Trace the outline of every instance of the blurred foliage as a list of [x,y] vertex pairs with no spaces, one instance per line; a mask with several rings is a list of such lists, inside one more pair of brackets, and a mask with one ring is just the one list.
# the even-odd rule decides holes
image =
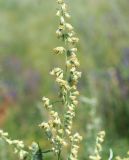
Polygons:
[[[107,134],[105,142],[104,156],[109,157],[109,148],[113,149],[115,155],[121,155],[125,154],[129,146],[129,117],[129,46],[129,12],[128,8],[129,4],[129,0],[110,0],[106,1],[100,0],[75,0],[73,1],[68,1],[72,16],[72,22],[79,37],[80,37],[79,56],[81,63],[81,68],[83,75],[79,85],[82,97],[80,97],[80,106],[77,112],[77,118],[75,121],[75,128],[79,129],[84,137],[80,153],[80,159],[87,159],[88,155],[93,151],[96,134],[98,130],[102,129],[106,130]],[[64,68],[63,62],[60,58],[54,59],[52,52],[52,48],[60,44],[59,43],[55,36],[55,31],[57,27],[57,23],[55,15],[56,8],[55,1],[46,0],[0,0],[0,126],[9,132],[12,137],[24,139],[28,145],[34,139],[39,141],[43,148],[47,146],[47,142],[45,139],[44,134],[37,126],[41,120],[47,118],[46,112],[42,107],[41,99],[43,95],[47,95],[53,97],[57,89],[51,78],[48,74],[52,67],[61,65]],[[0,160],[7,157],[8,151],[0,150],[1,156]],[[96,99],[96,104],[92,103],[92,99]],[[10,156],[10,160],[15,158]]]

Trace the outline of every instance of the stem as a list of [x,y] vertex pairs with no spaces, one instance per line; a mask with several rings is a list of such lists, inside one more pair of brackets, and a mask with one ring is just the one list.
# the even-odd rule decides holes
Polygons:
[[52,105],[57,103],[61,103],[62,101],[63,100],[59,100],[55,101],[51,103]]
[[53,152],[53,150],[45,150],[47,151],[42,151],[43,155],[45,153]]
[[[68,68],[66,63],[65,70],[65,79],[67,79],[67,74]],[[65,55],[65,61],[67,64],[67,58],[68,60],[67,56],[67,52]]]
[[58,160],[61,160],[61,150],[59,150],[58,156]]

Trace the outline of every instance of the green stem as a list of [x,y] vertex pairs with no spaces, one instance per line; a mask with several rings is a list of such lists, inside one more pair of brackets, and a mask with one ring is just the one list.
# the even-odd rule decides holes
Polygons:
[[[67,81],[67,74],[68,68],[66,63],[65,70],[65,78]],[[67,54],[66,52],[65,57],[65,61],[67,64],[67,58],[68,60]]]
[[58,160],[61,160],[61,150],[59,150],[58,156]]
[[56,101],[55,101],[51,103],[52,105],[58,103],[62,103],[62,100],[58,100]]
[[42,151],[43,155],[45,153],[53,152],[53,150],[45,150],[47,151]]

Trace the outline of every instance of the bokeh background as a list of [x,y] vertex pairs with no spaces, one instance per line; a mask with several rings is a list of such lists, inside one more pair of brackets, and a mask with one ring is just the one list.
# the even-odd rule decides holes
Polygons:
[[[96,135],[99,130],[106,130],[106,137],[103,146],[103,155],[105,160],[109,155],[109,149],[113,149],[114,155],[119,155],[124,156],[129,149],[129,8],[128,10],[129,0],[71,0],[67,0],[69,5],[70,10],[72,17],[71,21],[80,39],[78,56],[81,62],[80,70],[83,72],[79,85],[79,90],[81,91],[80,102],[77,112],[77,116],[74,122],[74,128],[80,131],[84,138],[80,150],[80,160],[87,160],[90,153],[93,153]],[[26,144],[30,145],[33,140],[38,141],[44,150],[47,145],[47,140],[42,130],[37,127],[39,123],[46,119],[46,112],[42,105],[42,96],[54,97],[56,86],[53,79],[48,73],[54,67],[62,65],[64,61],[57,57],[53,56],[52,49],[60,44],[55,34],[58,25],[58,21],[55,15],[57,6],[54,0],[0,0],[0,127],[9,132],[11,137],[15,139],[24,139]],[[0,144],[0,160],[13,160],[18,159],[11,152],[11,148],[1,141]],[[47,159],[51,159],[48,154]]]

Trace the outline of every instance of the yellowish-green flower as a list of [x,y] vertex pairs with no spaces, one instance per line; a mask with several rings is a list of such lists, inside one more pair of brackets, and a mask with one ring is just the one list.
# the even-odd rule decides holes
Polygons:
[[63,47],[57,47],[53,49],[54,53],[57,54],[63,54],[65,52],[65,48]]

